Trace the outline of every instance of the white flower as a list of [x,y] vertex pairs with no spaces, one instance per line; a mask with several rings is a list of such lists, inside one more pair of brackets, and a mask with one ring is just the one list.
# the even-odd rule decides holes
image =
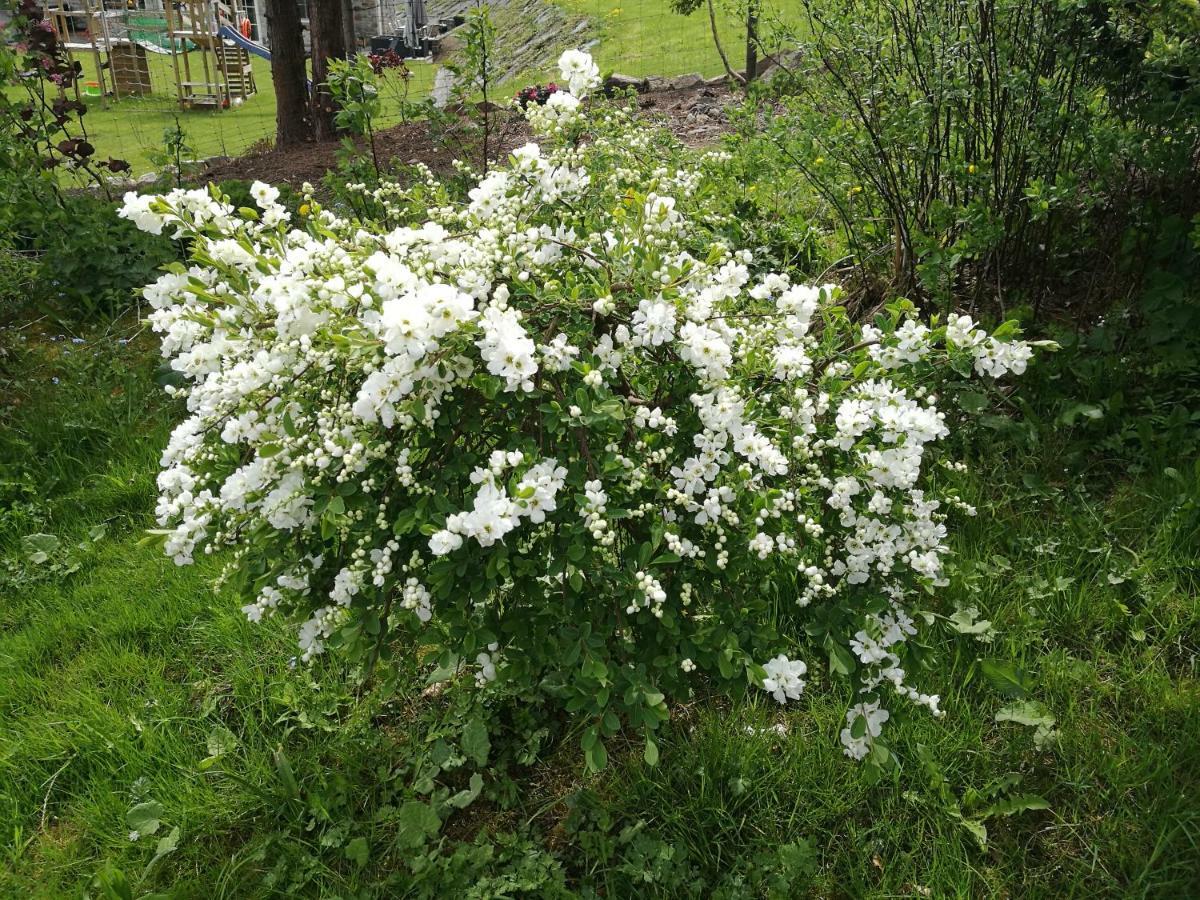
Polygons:
[[644,206],[645,226],[647,231],[666,233],[670,233],[677,230],[682,220],[680,213],[676,209],[676,200],[669,196],[661,196],[653,192],[648,194]]
[[807,666],[802,660],[791,660],[785,655],[781,654],[762,665],[767,677],[763,679],[762,688],[773,696],[778,703],[784,704],[789,700],[799,699],[806,684],[802,676],[807,673]]
[[250,188],[250,195],[261,208],[266,209],[276,206],[280,193],[278,189],[261,181],[255,181]]
[[1027,365],[1033,354],[1032,348],[1025,342],[1000,342],[991,337],[974,347],[975,369],[978,374],[998,378],[1010,372],[1019,375],[1025,372]]
[[153,195],[140,195],[133,191],[128,191],[123,198],[123,206],[118,212],[119,217],[133,222],[136,227],[145,232],[156,235],[161,235],[166,220],[165,216],[153,211],[150,207],[160,199]]
[[632,343],[638,346],[661,346],[674,338],[676,318],[674,305],[660,299],[655,301],[641,300],[632,317],[633,331]]
[[565,128],[580,121],[581,115],[579,96],[563,91],[558,91],[551,94],[545,104],[529,104],[525,109],[524,114],[536,134],[549,135],[557,129]]
[[966,315],[951,313],[947,319],[946,330],[946,342],[954,347],[965,348],[971,348],[982,342],[986,336],[981,330],[977,329],[972,319]]
[[446,529],[441,529],[431,536],[429,543],[430,551],[436,556],[443,556],[461,547],[463,542],[463,536]]
[[[891,718],[888,710],[881,709],[877,700],[853,706],[846,714],[848,726],[841,731],[840,736],[845,755],[857,760],[863,759],[870,750],[873,740],[881,734],[883,724]],[[861,737],[854,737],[853,733],[856,729],[856,722],[861,718],[866,719]]]
[[599,69],[590,54],[578,50],[570,49],[563,52],[559,59],[558,64],[563,80],[567,82],[571,94],[578,98],[583,98],[600,84]]

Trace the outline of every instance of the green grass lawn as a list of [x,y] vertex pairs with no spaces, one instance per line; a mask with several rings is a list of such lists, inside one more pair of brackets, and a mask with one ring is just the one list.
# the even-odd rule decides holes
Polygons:
[[[261,143],[273,141],[276,124],[275,96],[269,62],[251,56],[258,92],[238,107],[225,110],[199,108],[183,109],[178,105],[172,61],[170,55],[148,54],[152,93],[143,97],[125,97],[119,100],[85,97],[89,108],[85,121],[90,137],[104,157],[111,156],[127,160],[137,175],[155,169],[154,154],[162,151],[164,131],[174,128],[177,120],[185,135],[185,141],[198,159],[218,155],[236,156]],[[409,90],[414,98],[426,96],[433,81],[433,67],[413,62]],[[385,91],[384,124],[394,124],[398,119],[398,105],[394,91]],[[95,81],[95,62],[90,53],[76,55],[84,67],[83,81]],[[199,60],[193,60],[193,78],[202,79]]]
[[[119,99],[86,98],[89,108],[85,124],[101,155],[124,159],[131,163],[135,175],[155,170],[154,155],[162,150],[164,132],[178,121],[195,156],[238,155],[259,144],[273,140],[275,129],[275,96],[268,62],[251,56],[259,93],[232,110],[181,109],[178,103],[171,55],[149,53],[151,95]],[[710,76],[724,71],[714,46],[705,9],[685,17],[671,12],[667,0],[556,0],[571,13],[589,18],[602,43],[593,49],[602,70],[635,75],[674,75],[695,72]],[[734,68],[744,65],[744,26],[724,10],[719,15],[719,33]],[[437,66],[413,62],[409,92],[414,100],[428,96]],[[384,126],[398,122],[395,91],[385,91]],[[75,56],[83,64],[83,82],[97,80],[93,54],[82,51]],[[200,54],[193,52],[193,77],[200,79]],[[539,75],[547,80],[556,74],[548,70]]]
[[[251,58],[258,92],[238,107],[224,110],[198,108],[184,109],[178,104],[171,56],[148,54],[152,92],[144,97],[129,96],[119,100],[84,97],[89,109],[85,121],[89,136],[103,157],[113,156],[128,161],[137,175],[156,169],[154,158],[164,147],[164,132],[178,124],[184,131],[186,143],[198,158],[220,155],[236,156],[257,145],[273,141],[276,124],[275,95],[269,63],[256,57]],[[435,69],[427,64],[413,63],[409,92],[414,99],[426,96],[432,84]],[[384,126],[398,122],[398,100],[395,88],[385,91]],[[94,59],[90,53],[76,55],[83,66],[83,82],[96,80]],[[199,68],[194,68],[193,77],[200,79]]]
[[[669,76],[696,72],[709,77],[724,71],[714,44],[706,8],[684,17],[671,11],[668,0],[558,0],[564,7],[595,22],[602,42],[592,51],[603,72],[613,71],[636,76]],[[745,27],[722,4],[718,4],[718,32],[732,68],[743,69],[745,58]]]
[[[410,653],[397,657],[395,691],[353,692],[332,655],[312,669],[290,667],[295,637],[279,626],[246,624],[233,597],[211,591],[212,561],[180,569],[140,542],[154,502],[156,461],[177,411],[161,396],[149,337],[123,344],[112,327],[81,342],[35,340],[11,362],[0,436],[0,897],[76,897],[98,876],[116,898],[163,890],[171,897],[404,896],[543,897],[585,883],[604,896],[839,896],[1186,897],[1200,892],[1200,680],[1200,504],[1196,468],[1179,459],[1144,476],[1092,491],[1056,466],[1053,444],[1029,456],[997,446],[970,450],[975,474],[955,477],[980,512],[953,536],[958,574],[934,607],[974,606],[995,627],[990,642],[949,631],[937,640],[936,662],[918,682],[944,694],[945,719],[915,718],[889,735],[902,767],[877,785],[841,754],[835,735],[848,699],[816,673],[804,703],[783,709],[768,701],[703,700],[675,710],[654,769],[642,762],[640,744],[621,752],[600,776],[585,778],[576,735],[559,734],[489,798],[453,817],[433,843],[414,842],[403,813],[445,710],[423,697]],[[1028,695],[1055,716],[1056,736],[1038,747],[1033,727],[994,718],[1009,701],[981,678],[981,657],[1017,663],[1026,673]],[[988,818],[986,848],[965,824],[989,805],[989,789],[1008,777],[1012,792],[1041,795],[1049,808]],[[129,812],[145,803],[161,823],[154,834],[131,841]],[[154,863],[160,840],[177,829],[174,848]],[[814,874],[789,882],[789,867]]]

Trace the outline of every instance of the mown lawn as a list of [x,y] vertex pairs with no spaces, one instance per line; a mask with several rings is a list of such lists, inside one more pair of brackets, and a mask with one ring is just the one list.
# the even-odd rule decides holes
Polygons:
[[[251,57],[258,92],[238,107],[225,110],[206,108],[184,109],[178,105],[171,56],[151,53],[148,57],[152,93],[146,96],[123,97],[119,100],[84,97],[89,109],[83,122],[103,159],[112,156],[129,162],[135,175],[156,170],[168,160],[159,158],[165,149],[164,132],[180,127],[194,158],[240,155],[257,144],[273,141],[276,127],[275,93],[269,63],[256,57]],[[413,63],[409,89],[413,98],[426,97],[433,82],[434,68],[427,64]],[[391,125],[398,121],[398,100],[394,90],[384,91],[384,124]],[[96,80],[94,57],[89,53],[80,53],[75,56],[83,65],[83,82]],[[193,78],[203,78],[197,53],[193,53]],[[12,96],[19,96],[18,89],[9,89]]]
[[[410,652],[396,658],[394,688],[354,691],[331,656],[312,669],[291,667],[294,637],[280,626],[246,624],[233,597],[210,590],[214,561],[179,569],[140,542],[154,503],[156,460],[177,411],[160,394],[150,339],[117,326],[75,342],[34,337],[9,361],[0,414],[0,823],[3,829],[0,896],[140,896],[155,889],[176,897],[338,896],[548,896],[582,887],[605,896],[841,896],[1186,897],[1200,893],[1200,602],[1200,470],[1165,447],[1140,477],[1089,483],[1061,466],[1052,431],[1030,452],[982,434],[966,449],[973,473],[953,476],[980,514],[956,524],[957,578],[931,605],[945,613],[975,607],[938,641],[936,661],[918,680],[944,695],[945,719],[916,718],[890,733],[901,768],[876,785],[842,755],[835,736],[848,699],[817,672],[802,705],[703,699],[675,709],[653,769],[634,744],[597,777],[585,778],[576,735],[542,743],[499,793],[451,818],[438,835],[413,835],[398,809],[411,794],[420,734],[442,713],[423,690]],[[995,715],[1012,702],[986,677],[981,659],[1018,667],[1019,689],[1055,719],[1047,734]],[[1047,805],[975,822],[996,800],[1037,794]],[[154,833],[131,841],[131,821]],[[160,838],[176,845],[153,863]]]
[[[110,156],[128,161],[137,175],[157,169],[164,160],[155,160],[164,148],[164,132],[178,124],[195,156],[238,155],[260,143],[273,141],[276,126],[275,95],[268,62],[252,56],[258,93],[235,109],[180,109],[177,99],[171,55],[148,53],[151,93],[147,96],[112,99],[85,98],[89,108],[85,121],[90,137],[104,159]],[[724,71],[713,45],[708,17],[704,9],[686,17],[672,12],[666,0],[635,0],[630,4],[615,0],[555,0],[570,12],[588,18],[601,43],[592,50],[604,72],[668,76],[694,72],[710,76]],[[719,33],[734,68],[744,65],[744,25],[723,9],[718,17]],[[413,101],[428,97],[438,66],[415,62],[410,64],[409,96]],[[384,127],[400,121],[397,89],[384,90]],[[83,82],[96,81],[95,60],[89,51],[74,54],[83,66]],[[202,70],[199,53],[192,53],[193,76],[200,79]],[[528,73],[532,79],[553,79],[555,72]],[[512,93],[519,85],[503,85],[502,92]],[[764,17],[765,30],[772,18]]]
[[[696,72],[707,76],[720,75],[724,70],[712,38],[710,22],[705,7],[685,17],[674,12],[666,0],[557,0],[566,8],[589,19],[598,29],[601,43],[591,51],[603,71],[612,71],[637,76],[668,76]],[[717,4],[718,34],[733,69],[743,69],[745,58],[745,26],[724,4]],[[786,10],[787,3],[775,5]]]

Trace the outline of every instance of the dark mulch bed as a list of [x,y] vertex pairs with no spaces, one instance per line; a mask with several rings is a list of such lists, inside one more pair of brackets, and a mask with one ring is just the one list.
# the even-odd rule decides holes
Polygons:
[[[638,105],[644,115],[663,124],[689,146],[711,145],[730,129],[725,108],[738,100],[738,95],[723,87],[699,86],[692,89],[651,91],[638,96]],[[210,160],[203,177],[207,180],[260,180],[270,183],[287,183],[297,187],[306,181],[317,185],[326,172],[334,168],[341,146],[337,141],[277,150],[269,150],[239,157]],[[397,125],[376,135],[376,151],[382,166],[422,163],[438,174],[450,173],[455,158],[480,163],[483,151],[465,127],[451,127],[438,134],[425,120]],[[489,145],[489,157],[498,159],[532,139],[527,124],[517,114],[503,112],[496,114],[496,130]],[[360,142],[360,151],[365,154],[370,152],[365,143]]]

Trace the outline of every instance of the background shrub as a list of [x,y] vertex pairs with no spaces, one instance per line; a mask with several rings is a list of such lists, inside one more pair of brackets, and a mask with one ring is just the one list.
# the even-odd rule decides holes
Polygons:
[[1195,203],[1198,53],[1196,39],[1200,12],[1190,3],[1062,3],[1057,0],[906,0],[800,0],[805,24],[787,75],[774,81],[786,111],[769,125],[769,139],[820,194],[829,217],[844,234],[868,294],[894,290],[943,305],[1040,306],[1049,290],[1059,299],[1113,293],[1113,278],[1135,276],[1139,256],[1154,238],[1152,224]]

